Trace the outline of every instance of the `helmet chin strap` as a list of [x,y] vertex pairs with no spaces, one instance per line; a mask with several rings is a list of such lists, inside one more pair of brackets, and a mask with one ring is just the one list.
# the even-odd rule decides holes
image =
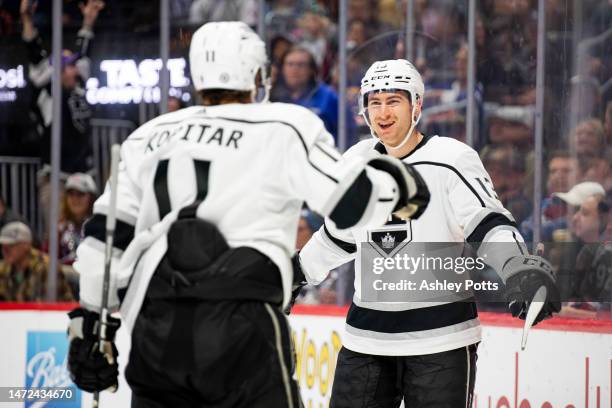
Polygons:
[[420,119],[420,113],[418,118],[414,119],[417,107],[416,103],[413,107],[412,112],[412,116],[413,120],[410,128],[406,135],[400,143],[396,146],[392,146],[385,144],[379,137],[379,141],[385,146],[385,148],[392,150],[397,150],[401,148],[407,143],[414,131],[416,126],[418,123]]
[[391,150],[397,150],[404,146],[407,143],[411,136],[414,130],[416,123],[415,124],[414,121],[409,130],[404,138],[400,143],[400,144],[396,146],[392,146],[388,145],[381,141],[385,146],[387,148]]

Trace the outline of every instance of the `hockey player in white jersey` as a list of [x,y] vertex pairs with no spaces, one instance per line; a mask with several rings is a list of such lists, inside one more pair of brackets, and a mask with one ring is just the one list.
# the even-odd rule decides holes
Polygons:
[[[320,119],[304,107],[278,103],[254,103],[259,91],[267,96],[265,44],[242,22],[207,23],[193,34],[189,56],[192,80],[203,104],[161,116],[141,126],[122,144],[119,168],[115,230],[109,305],[112,310],[120,310],[123,323],[131,331],[132,345],[125,375],[133,393],[132,407],[300,407],[297,385],[292,377],[293,363],[287,322],[281,310],[289,301],[293,277],[291,262],[300,212],[304,201],[313,209],[329,217],[327,222],[336,229],[382,225],[393,210],[403,216],[418,216],[428,203],[428,190],[412,167],[394,158],[376,157],[342,161]],[[80,308],[71,312],[69,366],[74,382],[91,393],[117,386],[116,348],[104,356],[96,351],[97,312],[101,303],[105,222],[110,196],[108,189],[94,204],[94,215],[84,228],[86,238],[79,248],[75,269],[80,272]],[[107,337],[111,342],[120,320],[112,319]]]
[[[331,398],[331,408],[375,407],[384,408],[398,407],[403,398],[406,408],[454,408],[471,406],[475,374],[476,350],[481,334],[476,308],[471,296],[456,302],[411,302],[409,291],[402,302],[363,301],[361,280],[374,271],[362,269],[362,243],[375,241],[375,235],[388,241],[416,243],[473,243],[481,256],[488,253],[490,266],[499,274],[506,286],[507,299],[514,315],[524,318],[528,303],[541,285],[546,285],[550,296],[537,320],[544,319],[560,308],[552,274],[546,261],[529,255],[511,214],[505,210],[495,194],[491,181],[476,152],[468,146],[451,138],[424,135],[415,129],[421,115],[424,87],[421,76],[411,63],[405,60],[388,60],[374,63],[362,79],[360,97],[361,111],[372,132],[373,139],[360,142],[345,153],[345,158],[369,157],[373,154],[396,157],[418,169],[431,192],[431,201],[420,218],[407,221],[392,217],[383,228],[372,229],[366,226],[357,226],[344,231],[338,230],[328,218],[322,228],[313,236],[300,253],[302,269],[308,281],[313,284],[321,283],[329,271],[352,259],[356,261],[355,296],[348,313],[342,349],[339,354]],[[498,242],[515,243],[494,246]]]

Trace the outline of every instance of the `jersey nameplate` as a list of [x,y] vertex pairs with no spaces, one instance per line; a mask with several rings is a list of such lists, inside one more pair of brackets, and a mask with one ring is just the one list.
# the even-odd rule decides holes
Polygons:
[[174,128],[169,128],[157,129],[148,139],[145,149],[145,153],[149,153],[154,151],[171,141],[176,139],[193,143],[198,143],[238,149],[238,141],[242,138],[243,134],[242,130],[228,129],[221,127],[214,127],[209,124],[203,124],[184,124]]

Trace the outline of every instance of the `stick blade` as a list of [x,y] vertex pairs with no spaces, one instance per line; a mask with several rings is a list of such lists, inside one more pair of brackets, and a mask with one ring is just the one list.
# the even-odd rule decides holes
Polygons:
[[531,302],[527,313],[523,330],[522,334],[521,349],[523,351],[525,350],[529,331],[538,315],[543,308],[547,293],[547,290],[545,286],[541,286],[536,292]]

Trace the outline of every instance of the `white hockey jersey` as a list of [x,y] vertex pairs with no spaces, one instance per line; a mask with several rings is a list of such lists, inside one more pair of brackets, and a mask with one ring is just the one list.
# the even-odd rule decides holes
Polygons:
[[[306,109],[295,105],[274,103],[270,104],[231,104],[208,107],[192,107],[158,117],[135,130],[121,147],[114,257],[111,274],[109,306],[115,309],[120,305],[117,291],[129,285],[121,309],[123,319],[131,329],[139,311],[152,275],[167,249],[166,233],[180,209],[198,200],[203,200],[197,209],[197,216],[215,224],[231,247],[250,246],[269,257],[281,271],[285,304],[289,299],[293,274],[289,259],[294,254],[297,225],[304,200],[313,209],[332,218],[340,224],[382,225],[398,201],[397,184],[389,174],[366,166],[366,159],[358,157],[348,161],[339,161],[340,156],[333,147],[333,140],[318,117]],[[100,304],[103,272],[104,227],[110,195],[108,186],[103,194],[94,204],[94,215],[85,226],[86,237],[77,250],[76,270],[80,272],[80,301],[83,306],[96,311]],[[355,182],[370,185],[367,196],[344,199],[344,194]]]
[[[313,236],[300,253],[300,260],[308,281],[314,285],[324,280],[329,271],[355,258],[355,295],[347,317],[346,332],[343,338],[344,347],[357,352],[379,355],[420,355],[446,351],[476,343],[480,340],[481,332],[475,304],[469,301],[453,302],[411,302],[408,294],[405,302],[363,302],[361,296],[361,274],[373,272],[361,270],[361,243],[372,242],[371,234],[374,228],[360,227],[339,231],[327,223]],[[515,225],[513,217],[498,200],[489,177],[477,153],[465,144],[450,138],[426,135],[413,151],[401,160],[413,165],[425,180],[431,195],[430,203],[421,218],[406,222],[391,219],[383,228],[375,228],[376,232],[389,232],[394,235],[403,230],[402,239],[416,243],[479,242],[524,242]],[[380,154],[386,154],[384,146],[373,139],[359,142],[345,153],[345,157],[368,156],[373,150]],[[502,254],[502,261],[520,253],[519,245],[508,245],[509,252]],[[499,263],[491,266],[496,272],[502,267]]]

